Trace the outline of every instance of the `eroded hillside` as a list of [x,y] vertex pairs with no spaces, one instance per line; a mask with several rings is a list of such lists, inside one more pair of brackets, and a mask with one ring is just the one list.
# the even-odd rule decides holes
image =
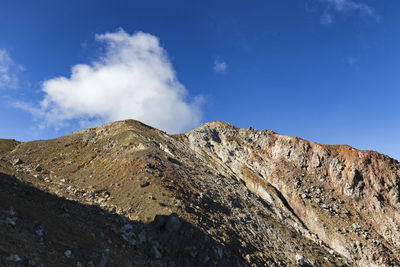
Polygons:
[[180,135],[172,136],[133,120],[127,120],[89,129],[51,140],[22,143],[10,140],[0,140],[0,237],[0,265],[15,266],[89,266],[290,266],[298,265],[329,266],[351,265],[366,266],[399,266],[399,163],[390,158],[374,152],[356,150],[347,146],[326,146],[291,137],[283,136],[267,130],[240,129],[222,122],[212,122]]

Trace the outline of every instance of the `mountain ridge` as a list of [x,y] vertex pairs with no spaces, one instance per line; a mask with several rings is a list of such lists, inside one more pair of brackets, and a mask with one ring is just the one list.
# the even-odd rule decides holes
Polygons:
[[[139,266],[138,259],[129,258],[130,253],[139,253],[146,264],[192,266],[271,266],[303,265],[326,266],[350,265],[359,266],[400,266],[399,246],[400,236],[398,231],[399,189],[400,166],[396,160],[373,151],[360,151],[346,145],[323,145],[299,138],[280,135],[270,130],[242,129],[221,121],[214,121],[204,124],[193,130],[173,136],[134,120],[125,120],[72,133],[56,139],[20,143],[10,140],[0,140],[0,172],[22,183],[27,183],[42,192],[91,207],[97,207],[108,214],[122,217],[129,224],[142,224],[132,237],[115,237],[108,249],[108,265]],[[163,236],[155,226],[156,218],[170,218],[173,214],[188,227],[174,232],[177,240],[188,245],[175,250],[158,236]],[[204,243],[192,244],[184,237],[189,227],[208,234],[214,242],[210,251],[201,247]],[[10,257],[17,252],[1,253],[6,249],[0,245],[0,263],[11,264]],[[127,258],[122,259],[114,253],[121,242],[126,242],[124,252]],[[57,251],[66,264],[77,264],[78,256],[68,257]],[[143,248],[137,245],[141,231],[152,237],[142,242]],[[6,223],[10,215],[0,214],[7,227],[16,227]],[[50,262],[47,257],[38,255],[38,262]],[[90,266],[87,257],[80,264]],[[79,225],[79,220],[70,224]],[[25,262],[31,256],[24,256]]]

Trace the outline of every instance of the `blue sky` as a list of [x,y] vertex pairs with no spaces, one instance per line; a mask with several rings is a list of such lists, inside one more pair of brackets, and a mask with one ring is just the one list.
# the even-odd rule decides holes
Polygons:
[[194,128],[200,123],[219,119],[244,128],[271,129],[279,133],[328,144],[348,144],[360,149],[376,150],[400,160],[399,120],[400,78],[400,30],[400,1],[356,0],[204,1],[42,1],[5,0],[0,2],[0,138],[13,138],[24,141],[57,137],[78,129],[128,117],[140,120],[171,132],[177,132]]

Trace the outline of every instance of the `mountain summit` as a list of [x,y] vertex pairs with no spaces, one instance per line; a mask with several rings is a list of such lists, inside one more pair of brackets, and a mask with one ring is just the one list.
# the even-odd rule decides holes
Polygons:
[[177,135],[171,135],[133,120],[125,120],[70,134],[56,139],[23,143],[13,140],[0,140],[0,266],[297,266],[400,266],[400,164],[396,160],[372,151],[361,151],[345,145],[332,146],[313,143],[300,138],[280,135],[270,130],[241,129],[220,121],[209,122],[196,129]]

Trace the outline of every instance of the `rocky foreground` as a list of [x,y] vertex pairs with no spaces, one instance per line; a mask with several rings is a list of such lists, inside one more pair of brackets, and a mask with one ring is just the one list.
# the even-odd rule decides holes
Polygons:
[[0,140],[0,266],[237,266],[400,266],[400,165],[396,160],[372,151],[360,151],[348,146],[329,146],[306,141],[296,137],[283,136],[268,130],[241,129],[219,121],[207,123],[192,131],[172,136],[133,120],[127,120],[77,132],[56,139],[23,143],[12,140]]

